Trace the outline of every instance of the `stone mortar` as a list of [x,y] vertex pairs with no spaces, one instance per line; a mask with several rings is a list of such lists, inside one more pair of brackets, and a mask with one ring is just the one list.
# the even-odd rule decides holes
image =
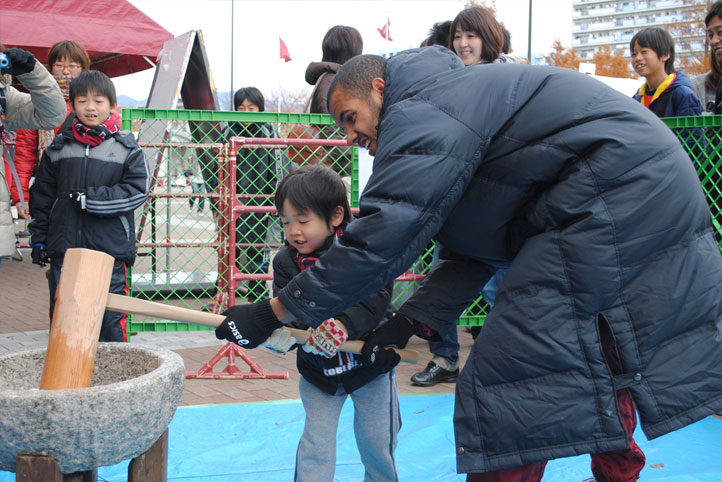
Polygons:
[[54,457],[63,473],[83,471],[114,464],[138,456],[147,450],[165,431],[173,416],[183,392],[185,369],[183,359],[172,351],[152,346],[117,343],[99,343],[90,387],[70,390],[39,390],[39,386],[44,364],[46,349],[37,349],[13,353],[0,357],[0,470],[15,472],[16,455],[42,455]]

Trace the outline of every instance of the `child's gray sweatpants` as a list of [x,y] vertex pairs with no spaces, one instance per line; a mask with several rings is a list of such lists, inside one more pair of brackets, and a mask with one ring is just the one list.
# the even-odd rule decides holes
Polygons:
[[[394,455],[398,433],[401,427],[401,420],[395,376],[395,369],[378,377],[350,394],[354,407],[354,432],[361,458],[365,468],[364,481],[398,481]],[[301,376],[299,386],[299,390],[306,414],[304,430],[298,446],[296,459],[295,482],[332,482],[334,477],[336,461],[336,443],[339,418],[342,407],[348,395],[341,386],[335,395],[330,395],[316,387]]]

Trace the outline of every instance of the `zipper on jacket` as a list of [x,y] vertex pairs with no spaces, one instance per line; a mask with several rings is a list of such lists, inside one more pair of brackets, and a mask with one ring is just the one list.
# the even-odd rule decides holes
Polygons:
[[[88,190],[84,187],[87,186],[87,167],[89,155],[90,145],[86,144],[85,154],[81,168],[81,179],[83,179],[83,186],[84,192]],[[78,217],[76,246],[81,247],[82,234],[83,216],[82,211]],[[83,193],[87,195],[87,191]]]

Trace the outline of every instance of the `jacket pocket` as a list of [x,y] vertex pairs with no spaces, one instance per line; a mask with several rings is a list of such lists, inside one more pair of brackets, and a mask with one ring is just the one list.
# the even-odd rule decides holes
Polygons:
[[132,259],[133,242],[128,221],[124,215],[108,218],[92,216],[86,216],[84,224],[84,230],[85,244],[88,248],[104,252],[119,260],[126,261]]

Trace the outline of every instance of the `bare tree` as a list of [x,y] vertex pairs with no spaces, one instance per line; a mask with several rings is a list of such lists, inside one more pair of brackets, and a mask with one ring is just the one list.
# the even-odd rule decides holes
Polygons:
[[289,112],[300,113],[305,112],[310,95],[310,91],[304,88],[294,89],[287,89],[281,88],[272,91],[270,96],[266,100],[266,111],[277,112]]
[[[679,21],[668,23],[665,27],[675,41],[677,56],[676,67],[684,70],[688,73],[694,75],[708,72],[710,68],[707,53],[706,31],[704,23],[704,19],[711,0],[683,0],[680,8],[681,17]],[[699,41],[703,42],[704,47],[699,49]]]

